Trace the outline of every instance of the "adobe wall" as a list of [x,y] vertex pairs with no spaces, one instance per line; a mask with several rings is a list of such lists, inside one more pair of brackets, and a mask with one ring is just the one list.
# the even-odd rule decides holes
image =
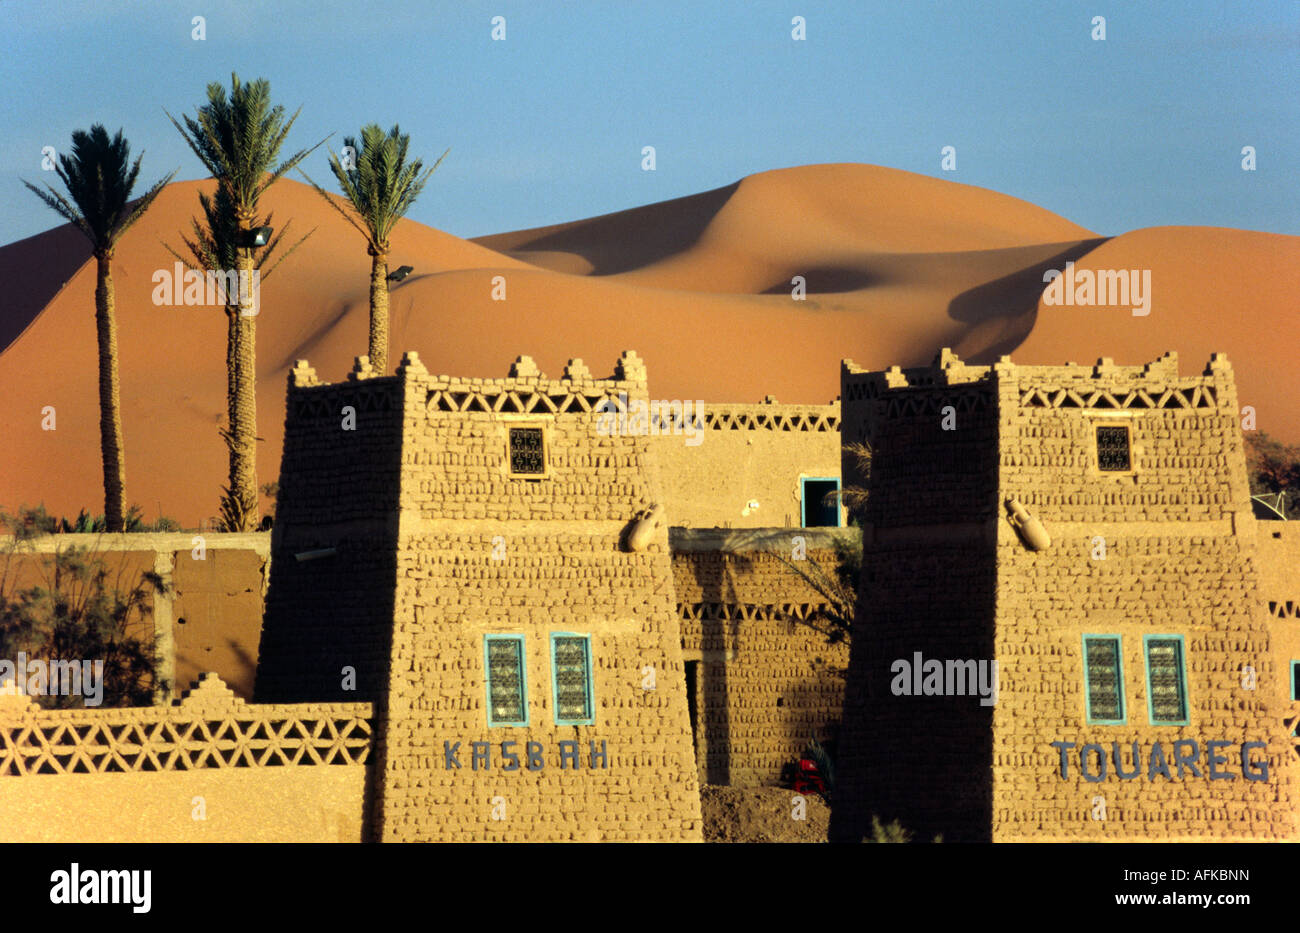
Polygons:
[[[997,648],[1004,685],[995,715],[995,839],[1046,838],[1283,839],[1293,834],[1294,756],[1282,729],[1275,691],[1282,673],[1273,659],[1259,586],[1257,551],[1234,380],[1226,359],[1216,354],[1202,376],[1180,377],[1176,354],[1144,366],[1024,367],[998,363],[1002,438],[1001,500],[1015,496],[1052,531],[1053,545],[1042,552],[1027,550],[1006,520],[998,525],[999,594]],[[1173,633],[1185,638],[1189,719],[1187,726],[1150,725],[1142,636]],[[1121,635],[1128,725],[1089,725],[1086,720],[1082,650],[1084,632]],[[1134,741],[1149,767],[1154,742],[1169,750],[1179,739],[1198,742],[1203,773],[1208,741],[1231,741],[1226,769],[1236,778],[1165,779],[1158,773],[1121,781],[1113,760],[1116,741],[1126,770]],[[1061,780],[1059,750],[1045,745],[1052,741],[1100,744],[1112,757],[1107,779],[1089,783],[1074,766]],[[1131,471],[1105,472],[1097,469],[1095,429],[1116,423],[1130,426]],[[1238,747],[1245,741],[1267,742],[1268,781],[1245,780]],[[1104,796],[1106,819],[1092,818],[1097,795]],[[1245,666],[1255,667],[1258,682],[1248,685],[1242,674]]]
[[802,757],[811,739],[833,743],[838,733],[848,655],[847,641],[830,642],[831,627],[818,615],[826,609],[829,599],[815,586],[838,565],[837,547],[851,547],[857,529],[767,529],[736,531],[671,528],[669,537],[685,661],[696,664],[694,706],[696,757],[701,783],[748,787],[780,784],[784,766]]
[[1290,718],[1300,713],[1300,702],[1293,701],[1290,671],[1292,662],[1300,662],[1300,521],[1256,521],[1254,533],[1257,542],[1261,597],[1266,609],[1275,665],[1279,675],[1272,678],[1277,687],[1276,696]]
[[838,477],[840,469],[839,402],[822,405],[783,405],[770,398],[761,404],[703,403],[702,427],[694,439],[683,434],[657,434],[651,437],[650,452],[675,526],[752,528],[801,525],[801,477]]
[[206,532],[192,533],[75,534],[49,535],[15,544],[9,537],[0,537],[0,576],[8,579],[8,592],[43,583],[55,549],[84,548],[104,561],[111,585],[127,591],[140,581],[142,572],[155,571],[174,588],[170,595],[151,591],[149,625],[157,636],[163,663],[160,674],[172,682],[172,691],[159,698],[166,703],[206,671],[217,671],[239,698],[251,699],[260,632],[270,548],[270,534],[225,534]]
[[371,708],[368,704],[245,705],[212,674],[179,703],[164,707],[45,711],[24,696],[0,696],[0,842],[357,842],[363,839]]
[[[506,379],[463,379],[428,374],[414,353],[406,354],[395,377],[373,377],[363,363],[346,386],[320,386],[305,363],[292,376],[280,508],[257,694],[282,689],[304,665],[294,656],[293,643],[315,644],[323,676],[292,681],[297,689],[329,692],[332,668],[366,644],[382,644],[386,658],[357,662],[362,681],[381,675],[377,705],[384,710],[376,736],[373,838],[384,841],[700,840],[701,826],[665,526],[658,525],[641,551],[621,546],[631,519],[661,500],[646,471],[647,437],[598,435],[593,408],[608,397],[646,395],[644,368],[634,354],[624,354],[613,379],[594,379],[580,361],[571,361],[562,379],[548,379],[522,357]],[[590,635],[595,719],[591,725],[556,725],[549,644],[554,632]],[[524,636],[527,725],[488,726],[485,634]],[[508,476],[510,427],[541,427],[545,433],[546,474],[536,479]],[[345,519],[330,508],[364,451],[382,452],[382,476],[351,492],[359,512]],[[329,433],[334,410],[357,399],[356,446],[347,451]],[[331,549],[330,557],[297,562],[295,551]],[[321,605],[304,609],[301,599],[313,588]],[[365,557],[375,572],[353,573],[353,562]],[[372,606],[363,622],[352,614]]]
[[381,717],[387,699],[394,590],[396,578],[396,534],[401,464],[404,396],[397,379],[365,379],[368,370],[355,370],[345,382],[325,386],[302,360],[289,374],[283,455],[277,500],[276,521],[271,535],[272,561],[257,663],[255,695],[258,702],[372,701]]
[[[1014,366],[1007,358],[991,367],[967,367],[946,351],[931,369],[870,375],[845,365],[846,420],[863,426],[877,453],[871,479],[873,529],[864,548],[893,568],[864,584],[858,627],[882,665],[920,649],[926,658],[997,658],[1000,689],[984,733],[992,745],[968,755],[951,791],[966,783],[972,804],[982,804],[991,839],[1282,839],[1293,835],[1294,759],[1276,699],[1280,680],[1260,591],[1257,537],[1250,509],[1235,390],[1227,361],[1216,355],[1203,377],[1181,377],[1172,354],[1144,367]],[[877,727],[874,748],[841,766],[842,779],[873,761],[885,787],[868,778],[857,789],[861,808],[891,809],[867,792],[914,786],[917,792],[888,801],[904,823],[951,838],[980,838],[958,809],[945,813],[923,800],[941,766],[959,764],[929,730],[934,723],[975,711],[976,698],[894,696],[885,675],[854,680],[854,656],[846,711],[864,682]],[[1149,725],[1143,636],[1184,637],[1188,725]],[[1084,633],[1121,636],[1125,725],[1088,724],[1081,645]],[[951,395],[956,384],[985,386],[992,404],[991,418],[977,407],[945,432],[930,397]],[[1132,469],[1114,472],[1097,469],[1097,426],[1128,426]],[[1004,502],[1014,497],[1045,526],[1052,543],[1032,551],[1009,522]],[[895,448],[879,420],[892,410],[914,412],[915,462]],[[921,510],[949,495],[964,523],[950,523],[938,538],[923,534]],[[1184,754],[1199,754],[1199,767],[1167,779],[1151,761],[1157,742],[1172,766],[1177,741]],[[949,457],[959,475],[941,479],[926,448],[971,445],[980,449]],[[1242,742],[1265,742],[1249,757],[1268,760],[1268,780],[1246,780],[1239,757]],[[1212,781],[1206,759],[1208,742],[1223,742],[1229,763]],[[968,548],[967,572],[954,576],[953,541],[964,534]],[[863,814],[849,808],[841,836],[863,829]],[[899,575],[909,548],[917,548],[913,583]],[[1081,775],[1078,755],[1090,745],[1090,778]],[[1140,771],[1132,777],[1131,745],[1138,742]],[[881,615],[900,613],[881,638]],[[880,550],[892,533],[896,547]],[[880,708],[898,711],[882,721]],[[954,632],[934,639],[936,627]]]
[[[895,660],[992,658],[996,575],[991,545],[997,484],[997,413],[992,384],[979,374],[935,371],[864,373],[846,362],[843,375],[844,444],[867,443],[873,451],[869,475],[863,476],[853,455],[844,453],[845,485],[868,489],[863,524],[861,596],[853,630],[832,817],[832,839],[857,842],[870,834],[873,813],[887,823],[896,818],[925,840],[941,833],[946,841],[986,841],[991,820],[991,710],[972,697],[892,696]],[[942,431],[943,419],[951,413],[962,430]]]

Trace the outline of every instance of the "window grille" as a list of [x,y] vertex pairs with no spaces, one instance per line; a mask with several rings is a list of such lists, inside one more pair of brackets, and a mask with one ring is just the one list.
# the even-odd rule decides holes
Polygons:
[[545,459],[543,429],[538,427],[530,428],[509,428],[509,445],[510,473],[524,475],[545,475]]
[[490,726],[527,725],[527,703],[524,644],[523,636],[511,635],[487,635],[485,639],[485,657],[488,703],[488,721]]
[[1117,636],[1084,636],[1084,657],[1087,698],[1087,722],[1094,724],[1121,724],[1125,722],[1121,646],[1121,639]]
[[1179,636],[1148,636],[1145,640],[1151,721],[1152,725],[1185,725],[1188,720],[1183,641]]
[[1099,469],[1103,471],[1126,471],[1130,469],[1129,429],[1124,426],[1099,426],[1096,430],[1098,461]]
[[555,721],[557,725],[576,725],[593,724],[594,718],[590,647],[590,636],[554,634],[552,638],[552,656],[555,702]]

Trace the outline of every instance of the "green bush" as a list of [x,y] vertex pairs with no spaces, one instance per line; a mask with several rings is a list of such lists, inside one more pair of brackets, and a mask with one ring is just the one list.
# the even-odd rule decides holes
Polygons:
[[[888,824],[882,824],[879,818],[873,814],[872,819],[872,835],[863,839],[863,843],[912,843],[915,834],[906,829],[896,820]],[[942,835],[936,835],[932,841],[934,843],[942,843]]]
[[[29,549],[29,539],[48,533],[50,517],[41,510],[26,510],[18,517],[0,513],[0,521],[14,537],[0,554],[0,658],[16,663],[20,652],[32,660],[103,662],[102,706],[148,706],[171,685],[159,675],[161,660],[151,622],[153,592],[171,592],[159,575],[149,570],[123,587],[121,578],[110,580],[110,572],[98,555],[80,548],[63,548],[50,555],[38,584],[21,589],[14,586],[16,556],[36,566],[42,557]],[[39,695],[32,698],[45,708],[83,707],[85,696]]]
[[[70,534],[105,533],[107,525],[104,515],[91,516],[83,507],[74,520],[50,515],[42,504],[35,507],[21,506],[14,516],[0,510],[0,523],[8,533],[23,539],[53,534]],[[182,530],[178,521],[161,515],[155,522],[146,523],[139,505],[132,505],[124,517],[124,531],[130,533],[173,532]]]

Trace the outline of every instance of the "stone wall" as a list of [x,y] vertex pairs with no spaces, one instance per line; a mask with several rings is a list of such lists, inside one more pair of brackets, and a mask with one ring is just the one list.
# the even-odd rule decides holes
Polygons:
[[694,438],[681,434],[655,434],[651,439],[652,464],[657,469],[671,520],[675,526],[752,528],[801,525],[801,478],[839,478],[840,470],[839,402],[822,405],[783,405],[770,398],[761,404],[702,403],[701,427]]
[[853,548],[857,529],[765,529],[734,531],[672,528],[669,538],[692,710],[698,769],[702,783],[742,786],[778,785],[785,765],[801,758],[811,739],[833,745],[838,732],[848,654],[847,640],[836,640],[835,627],[825,615],[834,608],[834,592],[826,593],[840,559],[839,550]]
[[[1143,367],[1015,366],[967,367],[946,351],[930,370],[868,374],[845,366],[845,414],[876,448],[864,561],[889,570],[864,580],[855,651],[846,711],[859,701],[867,712],[853,727],[840,779],[853,785],[855,801],[834,813],[841,839],[863,833],[871,808],[951,839],[1279,839],[1293,836],[1294,756],[1276,699],[1279,677],[1260,591],[1255,523],[1251,515],[1232,369],[1217,355],[1202,377],[1180,377],[1173,354]],[[916,651],[926,657],[997,659],[999,688],[992,711],[970,696],[894,696],[887,665]],[[1150,725],[1143,638],[1153,635],[1182,636],[1185,655],[1187,724]],[[1082,641],[1084,634],[1121,637],[1123,723],[1088,723]],[[946,431],[940,417],[958,385],[987,386],[996,421],[975,405]],[[1128,469],[1100,470],[1097,427],[1127,427]],[[1047,528],[1051,545],[1034,550],[1009,522],[1006,502],[1014,499]],[[983,720],[991,747],[976,747],[934,732],[955,718]],[[886,452],[894,416],[910,422],[913,456]],[[1247,780],[1240,760],[1242,743],[1259,741],[1248,763],[1267,760],[1268,780]],[[1171,780],[1151,761],[1157,744],[1173,767],[1175,746],[1198,768],[1178,766]],[[973,443],[983,452],[942,456],[948,471],[935,466],[936,449]],[[938,525],[937,502],[949,502],[960,520]],[[1207,745],[1228,759],[1211,780]],[[1139,747],[1139,774],[1121,780],[1116,769],[1133,774],[1132,743]],[[1078,755],[1087,747],[1089,775],[1082,774]]]
[[367,704],[248,705],[236,697],[212,674],[173,706],[46,711],[24,696],[0,696],[0,842],[362,842],[372,708]]

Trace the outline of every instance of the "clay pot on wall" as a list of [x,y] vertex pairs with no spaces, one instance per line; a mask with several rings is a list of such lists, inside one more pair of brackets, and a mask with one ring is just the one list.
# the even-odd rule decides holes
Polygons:
[[1039,551],[1048,548],[1052,542],[1050,536],[1039,519],[1029,513],[1016,498],[1007,499],[1006,505],[1010,513],[1009,520],[1023,542],[1030,550]]
[[665,518],[664,509],[661,504],[657,504],[633,521],[626,535],[626,547],[628,551],[636,552],[644,550],[650,543],[657,529],[663,525]]

